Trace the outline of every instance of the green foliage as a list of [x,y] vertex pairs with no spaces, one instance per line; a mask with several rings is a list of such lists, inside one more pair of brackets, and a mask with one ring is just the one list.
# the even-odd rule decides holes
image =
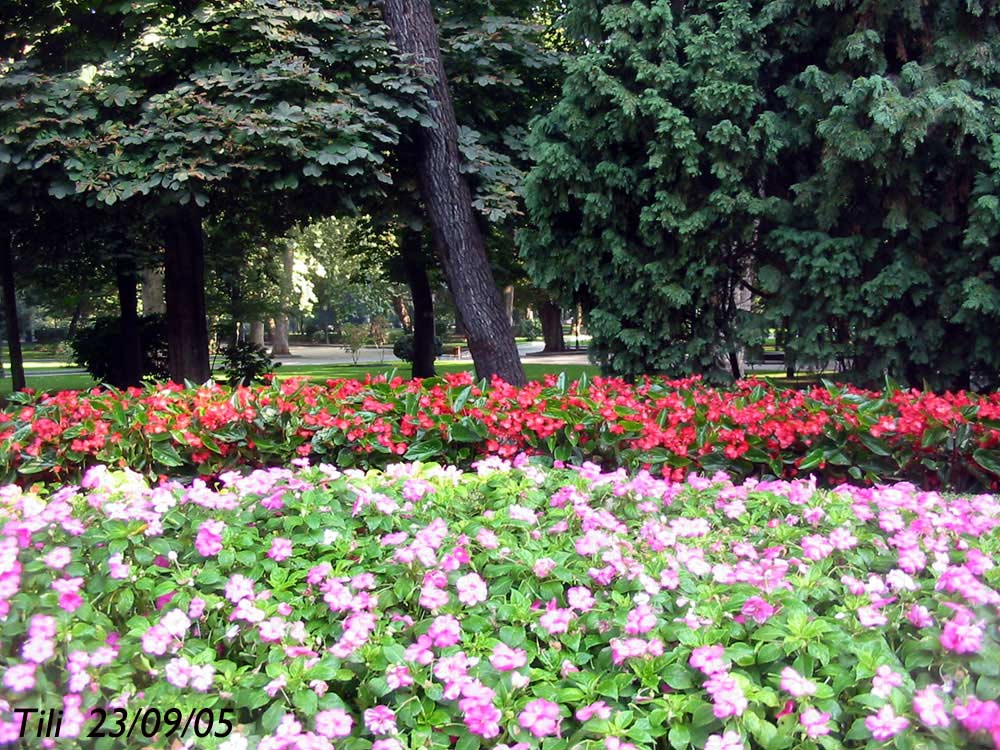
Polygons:
[[[122,367],[122,348],[120,344],[119,318],[110,316],[99,318],[89,325],[80,328],[70,342],[74,361],[88,371],[96,380],[113,385],[123,384]],[[167,364],[167,328],[164,316],[159,315],[140,316],[140,331],[142,354],[142,372],[144,377],[166,380],[169,376]]]
[[354,364],[357,364],[360,351],[364,346],[369,336],[369,330],[367,326],[359,324],[349,323],[342,326],[341,333],[343,348],[350,353]]
[[[393,347],[393,354],[399,359],[412,363],[414,358],[414,338],[412,334],[405,334],[395,341]],[[443,353],[443,344],[439,336],[435,336],[434,343],[434,357],[440,357]]]
[[711,371],[726,353],[761,342],[766,328],[786,329],[789,352],[800,361],[839,362],[863,383],[879,382],[886,371],[909,384],[954,387],[1000,383],[1000,351],[991,335],[1000,320],[998,245],[1000,241],[1000,7],[956,0],[842,3],[732,0],[682,3],[652,0],[624,5],[574,0],[565,19],[566,33],[580,42],[558,105],[534,127],[532,142],[537,163],[527,181],[526,200],[533,224],[520,243],[535,282],[583,303],[602,367],[614,373]]
[[542,336],[542,327],[540,321],[535,318],[530,319],[524,318],[517,323],[515,330],[517,336],[524,338],[528,341],[534,341],[538,339]]
[[349,185],[357,195],[376,181],[391,181],[383,167],[385,150],[398,140],[403,125],[421,119],[414,105],[424,84],[394,57],[377,9],[368,4],[317,0],[254,0],[244,3],[211,3],[179,8],[174,3],[104,4],[96,14],[112,29],[104,46],[85,36],[65,42],[91,64],[61,66],[42,55],[45,48],[25,47],[14,58],[0,63],[0,161],[50,179],[52,195],[84,194],[108,206],[138,195],[174,196],[203,204],[222,189],[292,190],[307,183]]
[[274,362],[268,353],[266,348],[252,342],[244,342],[226,346],[222,351],[222,368],[226,375],[229,384],[247,386],[263,380],[265,376],[273,373],[276,368],[281,366],[281,362]]

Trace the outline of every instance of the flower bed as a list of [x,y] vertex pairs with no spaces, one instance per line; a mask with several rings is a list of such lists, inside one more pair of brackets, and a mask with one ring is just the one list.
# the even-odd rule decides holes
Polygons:
[[347,466],[380,467],[397,460],[441,460],[465,466],[481,455],[512,456],[522,451],[578,462],[589,459],[610,467],[647,468],[676,480],[693,471],[708,473],[724,470],[737,477],[770,475],[786,478],[817,472],[826,483],[907,480],[931,487],[996,489],[1000,480],[1000,394],[936,394],[911,391],[866,392],[845,387],[781,390],[750,380],[728,390],[711,388],[694,378],[679,381],[647,380],[634,387],[616,378],[569,383],[551,376],[520,389],[498,382],[483,390],[465,373],[420,382],[331,380],[325,386],[296,380],[232,391],[218,386],[184,390],[178,386],[151,387],[146,390],[67,392],[51,396],[19,396],[0,416],[0,472],[7,482],[78,478],[81,469],[98,462],[172,476],[214,475],[233,467],[286,464],[299,455]]
[[[0,644],[4,663],[0,741],[16,740],[15,706],[62,708],[61,745],[80,746],[71,736],[94,727],[86,712],[96,706],[133,716],[154,707],[179,721],[199,708],[236,717],[228,736],[197,739],[197,747],[398,750],[403,747],[478,747],[712,750],[863,747],[932,748],[1000,747],[1000,637],[997,626],[1000,501],[990,496],[949,497],[904,486],[818,490],[808,481],[733,484],[721,476],[673,484],[644,475],[604,474],[590,464],[579,470],[548,470],[492,458],[473,473],[404,463],[368,476],[327,466],[223,475],[219,488],[171,483],[150,490],[138,474],[92,469],[80,488],[26,491],[12,485],[0,490]],[[165,730],[130,746],[172,746]],[[121,747],[122,740],[106,737],[93,747]]]

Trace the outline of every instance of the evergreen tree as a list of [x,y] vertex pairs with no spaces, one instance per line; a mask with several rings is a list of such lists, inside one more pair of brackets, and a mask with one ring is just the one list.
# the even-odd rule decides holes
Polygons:
[[1000,6],[971,0],[806,2],[733,0],[719,2],[641,1],[625,4],[570,0],[564,30],[577,46],[559,104],[533,130],[536,165],[528,179],[527,202],[533,226],[523,234],[522,249],[536,282],[583,302],[600,363],[615,373],[711,371],[771,328],[784,328],[789,354],[821,364],[837,359],[862,382],[878,382],[885,372],[910,383],[952,388],[998,380],[1000,351],[992,337],[1000,314],[998,246]]

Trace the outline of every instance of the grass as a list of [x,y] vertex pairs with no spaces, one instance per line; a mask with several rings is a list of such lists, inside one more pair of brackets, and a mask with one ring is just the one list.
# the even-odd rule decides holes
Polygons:
[[[363,378],[368,374],[390,373],[393,368],[391,364],[370,364],[364,365],[332,364],[328,365],[289,365],[278,368],[277,375],[280,379],[297,376],[320,382],[333,378]],[[37,391],[56,392],[64,390],[88,389],[96,385],[95,381],[87,374],[74,374],[43,376],[32,375],[30,371],[26,374],[27,386]],[[565,371],[568,380],[578,379],[585,371],[590,376],[598,374],[598,368],[588,365],[547,365],[543,363],[528,363],[524,365],[528,379],[539,379],[549,373],[558,374]],[[473,370],[471,360],[462,362],[438,362],[436,366],[439,374]],[[8,371],[0,381],[0,398],[11,393],[11,382]],[[396,374],[405,378],[409,378],[409,365],[396,368]]]

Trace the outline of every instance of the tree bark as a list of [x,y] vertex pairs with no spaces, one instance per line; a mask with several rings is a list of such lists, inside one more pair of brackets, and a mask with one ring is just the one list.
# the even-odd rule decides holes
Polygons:
[[562,309],[548,299],[541,304],[539,311],[539,317],[541,324],[545,346],[543,351],[547,353],[556,352],[562,352],[567,350],[564,337],[562,322]]
[[422,249],[421,236],[418,231],[404,227],[400,245],[404,268],[411,295],[413,310],[413,351],[414,355],[411,374],[413,378],[435,377],[435,324],[433,299]]
[[286,244],[282,252],[281,305],[282,309],[280,313],[274,317],[274,326],[272,342],[272,356],[290,356],[288,336],[289,332],[289,315],[292,305],[292,298],[294,263],[294,249],[290,242]]
[[164,314],[166,310],[164,298],[164,272],[162,268],[144,268],[141,272],[141,298],[143,315],[158,314]]
[[572,325],[571,326],[571,332],[574,337],[580,337],[582,330],[583,314],[582,305],[577,303]]
[[514,293],[515,291],[513,285],[509,285],[503,288],[503,297],[505,313],[507,318],[508,324],[513,327],[514,320],[513,316],[514,310]]
[[166,309],[168,329],[168,367],[172,381],[182,383],[186,380],[201,384],[211,377],[209,358],[204,273],[204,237],[200,212],[194,204],[177,207],[166,215],[164,223],[166,255],[165,265]]
[[471,191],[461,172],[456,120],[438,41],[438,34],[429,0],[383,0],[383,14],[398,49],[418,60],[433,83],[429,92],[431,103],[427,113],[434,127],[420,128],[416,133],[418,182],[431,226],[435,246],[451,291],[468,333],[468,346],[479,377],[489,378],[495,374],[513,384],[524,384],[526,380],[512,333],[486,253],[484,240],[473,211]]
[[404,333],[413,334],[413,321],[409,310],[405,302],[403,295],[394,295],[392,299],[394,310],[401,323]]
[[26,388],[26,384],[21,346],[21,336],[16,303],[16,287],[14,274],[12,253],[13,237],[11,231],[6,231],[0,242],[0,273],[2,285],[4,311],[8,344],[13,391],[21,391]]
[[123,387],[141,385],[143,370],[141,332],[138,311],[138,282],[134,260],[130,258],[119,258],[115,267],[119,304],[119,358],[120,366],[116,386]]
[[265,345],[265,337],[264,339],[265,327],[263,321],[251,321],[250,326],[250,333],[249,337],[251,343],[256,344],[262,347]]

